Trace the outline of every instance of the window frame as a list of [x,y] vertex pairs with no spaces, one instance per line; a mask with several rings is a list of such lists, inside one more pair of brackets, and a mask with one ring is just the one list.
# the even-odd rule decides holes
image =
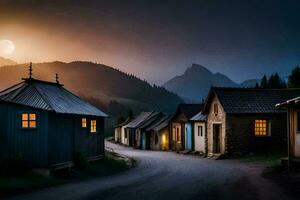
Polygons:
[[[270,119],[262,118],[257,118],[259,119],[255,119],[254,122],[254,133],[255,137],[271,137],[271,121]],[[257,134],[256,129],[259,128],[265,128],[263,127],[257,127],[256,124],[257,126],[257,121],[266,121],[266,135],[263,135]]]
[[[38,128],[37,112],[36,114],[36,112],[28,111],[23,111],[25,112],[20,112],[21,119],[20,120],[21,124],[20,122],[20,128],[23,130],[33,130]],[[27,120],[23,120],[23,115],[26,114],[27,116]],[[30,122],[35,122],[35,126],[33,127],[31,127]],[[23,126],[23,122],[27,122],[27,127],[25,127]],[[30,116],[30,115],[34,115],[35,117],[35,118],[33,121]]]
[[[97,120],[95,119],[91,119],[90,122],[90,133],[95,134],[97,133]],[[93,123],[93,122],[95,122],[94,126]],[[95,129],[96,130],[93,129],[94,127]]]
[[[198,137],[203,137],[203,126],[202,125],[198,125]],[[200,130],[201,130],[201,131],[200,132]]]
[[[85,129],[88,128],[87,123],[87,118],[86,117],[82,117],[81,120],[81,128]],[[85,119],[85,122],[84,121]],[[85,127],[84,125],[85,124]]]

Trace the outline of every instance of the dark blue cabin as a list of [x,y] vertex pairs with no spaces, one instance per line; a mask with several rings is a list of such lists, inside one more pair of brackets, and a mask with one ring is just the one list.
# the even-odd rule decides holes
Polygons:
[[20,156],[26,161],[36,167],[55,167],[72,165],[76,153],[80,153],[84,155],[89,159],[97,159],[104,155],[104,119],[107,115],[95,107],[84,101],[77,96],[66,90],[59,82],[55,83],[29,78],[20,83],[0,92],[0,153],[1,157],[12,156]]

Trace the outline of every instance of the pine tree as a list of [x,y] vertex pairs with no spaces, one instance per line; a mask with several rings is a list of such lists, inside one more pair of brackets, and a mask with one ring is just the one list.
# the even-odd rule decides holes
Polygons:
[[300,67],[298,66],[294,69],[293,69],[291,74],[288,79],[288,87],[291,88],[300,88]]
[[264,89],[268,88],[268,80],[266,75],[265,74],[261,80],[260,87]]

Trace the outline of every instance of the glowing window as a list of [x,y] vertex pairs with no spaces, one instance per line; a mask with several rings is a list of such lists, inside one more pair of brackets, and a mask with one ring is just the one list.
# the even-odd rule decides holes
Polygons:
[[82,128],[86,128],[87,126],[87,119],[86,118],[82,118]]
[[270,124],[269,120],[255,120],[255,135],[258,136],[266,136],[270,135],[270,127],[269,123]]
[[36,119],[36,114],[32,113],[22,113],[22,128],[36,128],[37,124]]
[[97,130],[96,125],[96,120],[91,120],[91,124],[90,131],[92,133],[96,133]]

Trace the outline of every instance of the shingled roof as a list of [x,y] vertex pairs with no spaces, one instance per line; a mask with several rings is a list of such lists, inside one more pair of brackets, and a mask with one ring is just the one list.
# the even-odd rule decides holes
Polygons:
[[213,97],[216,95],[224,109],[226,113],[237,113],[235,114],[242,113],[281,113],[286,111],[280,109],[276,109],[275,106],[278,102],[283,102],[296,97],[300,95],[300,89],[261,89],[239,88],[228,88],[212,87],[206,100],[204,108],[204,114],[207,114]]
[[105,113],[100,110],[92,105],[86,102],[77,96],[65,89],[61,84],[57,83],[48,82],[34,79],[24,79],[24,81],[9,88],[1,92],[0,93],[0,100],[3,101],[23,105],[31,107],[48,111],[51,111],[62,114],[69,114],[88,115],[93,116],[108,117]]

